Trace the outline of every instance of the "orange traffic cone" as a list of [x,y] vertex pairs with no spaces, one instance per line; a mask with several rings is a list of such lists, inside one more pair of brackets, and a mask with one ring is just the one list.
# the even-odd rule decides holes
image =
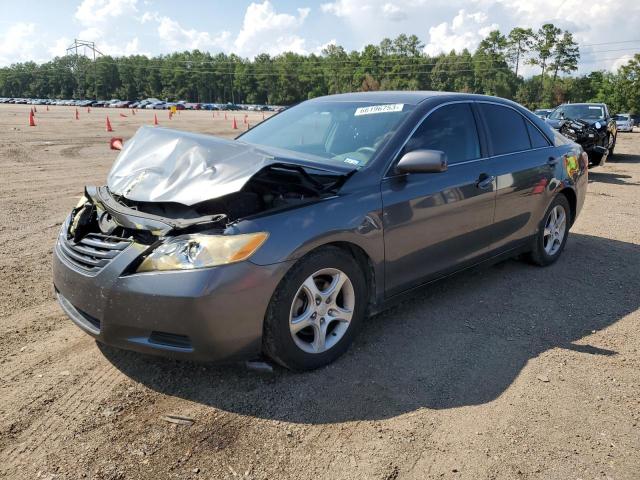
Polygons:
[[157,114],[154,113],[154,126],[158,126],[158,123]]
[[112,137],[110,140],[110,149],[113,150],[122,150],[123,146],[123,139],[120,137]]
[[234,115],[232,126],[233,129],[238,129],[236,119]]
[[110,120],[108,115],[107,114],[106,121],[106,131],[109,132],[113,132],[113,131]]
[[29,126],[31,127],[35,127],[36,125],[33,110],[31,110],[29,116]]
[[79,112],[77,108],[76,107],[75,114],[75,119],[78,120],[79,120]]

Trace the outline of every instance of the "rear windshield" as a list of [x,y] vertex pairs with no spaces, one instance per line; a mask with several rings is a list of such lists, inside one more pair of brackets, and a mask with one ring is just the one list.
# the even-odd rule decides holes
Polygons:
[[289,150],[317,156],[323,158],[328,162],[339,162],[356,167],[365,166],[368,162],[386,143],[415,106],[401,103],[335,102],[306,102],[286,110],[242,135],[238,139],[244,142]]

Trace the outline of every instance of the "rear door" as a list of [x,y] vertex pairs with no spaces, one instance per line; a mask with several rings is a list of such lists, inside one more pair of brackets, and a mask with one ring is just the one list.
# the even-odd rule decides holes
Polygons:
[[495,203],[495,180],[481,149],[476,119],[470,102],[456,102],[439,107],[426,117],[411,136],[397,157],[396,161],[405,153],[417,149],[431,149],[444,151],[448,158],[448,171],[439,173],[417,173],[398,175],[391,173],[381,182],[385,249],[385,287],[387,295],[395,294],[473,262],[486,253],[493,237],[491,232]]
[[563,159],[556,156],[555,149],[546,137],[537,127],[514,108],[500,104],[485,102],[477,102],[487,134],[491,155],[488,161],[490,169],[495,172],[497,190],[495,220],[495,239],[490,248],[497,251],[508,250],[526,242],[535,231],[551,196],[549,185],[554,176],[555,166]]

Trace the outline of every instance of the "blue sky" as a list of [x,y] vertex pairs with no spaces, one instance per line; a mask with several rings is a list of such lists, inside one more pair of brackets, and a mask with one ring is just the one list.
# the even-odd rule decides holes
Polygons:
[[62,54],[74,38],[93,40],[104,53],[115,55],[139,53],[152,55],[196,48],[213,52],[232,52],[249,58],[261,52],[276,54],[289,50],[302,53],[319,52],[327,43],[337,43],[348,49],[360,49],[368,43],[378,43],[383,37],[393,37],[401,33],[416,34],[425,43],[425,52],[431,54],[466,48],[473,50],[481,39],[494,27],[506,32],[515,26],[537,27],[548,21],[572,31],[581,45],[582,59],[580,71],[615,68],[640,50],[640,3],[636,0],[500,0],[352,0],[289,1],[267,0],[250,2],[209,0],[82,0],[30,1],[0,0],[0,66],[29,59],[41,62]]

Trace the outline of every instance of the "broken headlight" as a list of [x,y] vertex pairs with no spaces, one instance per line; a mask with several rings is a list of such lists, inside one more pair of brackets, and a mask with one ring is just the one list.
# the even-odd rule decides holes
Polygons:
[[269,235],[265,232],[257,232],[259,233],[232,235],[213,235],[195,234],[178,236],[167,240],[148,255],[138,267],[137,272],[172,270],[188,270],[216,266],[238,262],[248,259],[264,242]]

